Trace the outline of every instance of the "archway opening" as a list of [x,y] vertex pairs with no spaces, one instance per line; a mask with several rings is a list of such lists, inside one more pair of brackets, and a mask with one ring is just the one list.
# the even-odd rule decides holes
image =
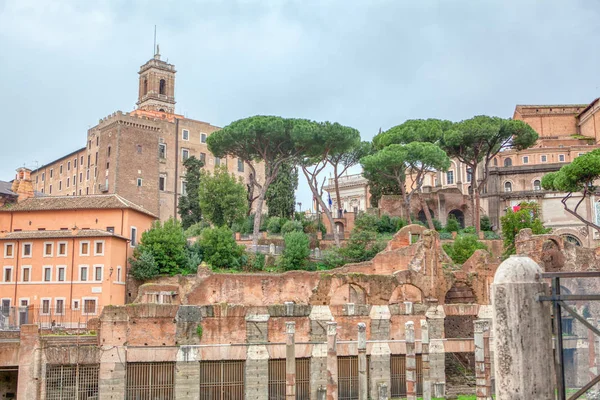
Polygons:
[[343,223],[338,221],[339,222],[335,222],[335,225],[334,230],[335,228],[338,233],[344,233],[344,225]]
[[392,293],[390,297],[389,304],[394,304],[408,302],[418,303],[422,303],[423,295],[419,288],[411,284],[404,284],[398,286]]
[[454,216],[458,222],[461,228],[464,228],[465,226],[465,221],[464,214],[461,210],[455,209],[451,211],[450,211],[448,215],[450,218],[450,216]]
[[565,235],[561,235],[564,241],[570,243],[571,243],[577,246],[582,246],[582,244],[580,240],[576,236],[569,234],[563,234]]
[[[418,220],[424,224],[427,224],[427,221],[425,213],[423,209],[421,209],[418,214]],[[432,219],[436,218],[435,217],[433,210],[429,209],[430,214]]]
[[445,304],[471,304],[476,303],[476,299],[474,294],[472,290],[466,283],[462,282],[456,282],[450,289],[447,293],[445,297]]
[[512,166],[512,159],[510,158],[506,158],[504,161],[504,166],[507,167],[508,167]]
[[367,303],[367,296],[365,290],[359,286],[354,284],[344,284],[335,291],[331,297],[330,301],[330,305],[341,305],[349,303],[358,304],[362,305]]

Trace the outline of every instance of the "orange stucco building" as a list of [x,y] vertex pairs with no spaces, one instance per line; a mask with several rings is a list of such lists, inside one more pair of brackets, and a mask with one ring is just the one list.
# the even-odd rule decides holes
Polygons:
[[157,217],[145,209],[117,195],[105,195],[54,197],[30,197],[0,209],[0,266],[2,274],[0,281],[0,295],[2,312],[10,324],[18,325],[47,317],[52,326],[63,324],[68,326],[94,315],[98,315],[104,305],[125,304],[127,262],[143,232],[148,229]]

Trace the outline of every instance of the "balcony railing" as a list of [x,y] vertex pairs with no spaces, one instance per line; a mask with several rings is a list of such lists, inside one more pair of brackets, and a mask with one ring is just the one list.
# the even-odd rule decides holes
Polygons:
[[16,307],[0,307],[0,331],[19,330],[21,325],[28,324],[36,324],[41,330],[60,331],[87,331],[90,329],[95,329],[95,325],[93,326],[89,325],[90,321],[98,319],[102,311],[102,307],[96,306],[92,309],[89,305],[88,308],[73,309],[68,307],[58,307],[54,305],[49,307],[36,307],[32,306]]

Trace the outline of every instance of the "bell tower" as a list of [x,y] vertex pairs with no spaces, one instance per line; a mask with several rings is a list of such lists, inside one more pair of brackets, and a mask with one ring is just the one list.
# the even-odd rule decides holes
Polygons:
[[160,59],[159,48],[157,44],[154,57],[140,67],[139,76],[139,92],[137,105],[139,109],[144,110],[165,112],[171,114],[175,112],[175,103],[174,93],[175,77],[176,71],[174,65],[168,63]]

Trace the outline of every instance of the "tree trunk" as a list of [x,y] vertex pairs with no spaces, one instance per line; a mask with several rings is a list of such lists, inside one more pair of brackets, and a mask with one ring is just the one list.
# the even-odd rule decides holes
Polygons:
[[408,224],[412,224],[412,220],[410,210],[410,197],[407,195],[406,190],[403,183],[401,183],[400,186],[401,191],[406,215]]
[[318,204],[320,204],[324,211],[332,229],[335,243],[338,248],[341,247],[340,239],[334,221],[334,219],[329,209],[325,204],[321,196],[319,196],[318,191],[316,187],[316,182],[310,178],[309,174],[304,167],[302,169],[311,190],[313,194],[316,199]]
[[340,195],[338,178],[337,169],[337,164],[335,164],[334,167],[334,184],[336,195],[336,200],[337,208],[335,212],[336,216],[340,218],[339,211],[341,209],[342,209],[341,197]]
[[420,190],[418,194],[420,203],[425,215],[429,229],[434,230],[435,230],[435,226],[434,226],[430,211],[429,210],[428,206],[423,198],[422,193],[421,194]]
[[480,218],[480,196],[479,191],[476,192],[475,203],[475,226],[476,232],[478,235],[481,229]]
[[262,216],[262,210],[265,197],[268,186],[265,184],[260,191],[260,193],[257,199],[255,216],[254,220],[253,235],[252,244],[255,252],[257,252],[257,247],[260,233],[260,229]]

